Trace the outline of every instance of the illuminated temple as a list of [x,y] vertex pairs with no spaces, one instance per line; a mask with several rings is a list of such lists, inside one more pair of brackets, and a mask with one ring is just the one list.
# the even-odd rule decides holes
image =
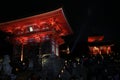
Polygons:
[[[61,50],[61,46],[64,47],[65,39],[64,41],[65,36],[67,36],[73,33],[67,20],[65,16],[62,8],[58,9],[44,13],[33,16],[28,17],[7,22],[1,23],[0,24],[0,32],[5,35],[5,39],[4,37],[5,42],[1,40],[2,45],[0,45],[1,52],[0,55],[0,80],[119,80],[120,72],[120,60],[119,51],[120,49],[118,44],[109,40],[110,41],[105,41],[104,39],[104,35],[90,36],[88,36],[87,40],[80,45],[82,41],[77,43],[73,44],[72,48],[76,47],[75,48],[71,53],[69,48],[68,46],[66,50]],[[4,43],[9,45],[8,43],[10,43],[9,49],[13,48],[12,49],[12,53],[6,49],[8,48],[8,47],[4,49]],[[2,53],[2,49],[7,51],[3,52]],[[62,53],[66,53],[68,55],[66,55]],[[82,54],[80,55],[75,55],[77,54]],[[78,37],[77,42],[79,39]]]
[[105,36],[90,36],[89,35],[88,40],[89,45],[88,45],[90,52],[90,54],[96,55],[99,54],[111,54],[112,52],[111,47],[114,46],[112,43],[105,42],[103,41],[104,37]]
[[[3,23],[0,24],[0,30],[2,30],[4,32],[8,33],[12,35],[12,37],[9,37],[8,40],[12,43],[13,43],[14,46],[21,46],[17,48],[21,49],[21,60],[23,60],[23,55],[25,55],[24,52],[25,52],[24,49],[26,46],[27,45],[34,45],[36,44],[39,48],[39,54],[42,50],[43,53],[53,53],[57,55],[58,57],[59,55],[59,45],[63,44],[64,43],[64,39],[63,41],[62,36],[66,36],[72,33],[72,31],[67,21],[63,12],[62,8],[59,8],[59,9],[52,11],[37,15],[29,17],[16,20]],[[42,49],[42,44],[44,47],[44,44],[49,46],[49,50],[46,50],[46,51]],[[19,51],[14,51],[14,54],[18,52]]]

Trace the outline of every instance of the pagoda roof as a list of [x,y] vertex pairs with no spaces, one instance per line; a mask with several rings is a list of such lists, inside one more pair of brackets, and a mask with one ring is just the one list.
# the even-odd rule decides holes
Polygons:
[[2,30],[6,32],[11,32],[9,33],[15,34],[16,29],[17,31],[19,30],[23,31],[21,30],[25,28],[28,26],[34,25],[41,26],[46,23],[47,24],[51,25],[50,27],[55,29],[56,31],[60,31],[60,35],[64,36],[72,33],[72,31],[67,21],[62,8],[61,8],[48,12],[36,15],[28,17],[15,20],[2,23],[0,23],[0,30]]
[[[59,40],[61,36],[65,36],[70,34],[73,33],[70,27],[70,25],[69,25],[65,16],[62,8],[60,8],[49,12],[48,12],[36,15],[28,17],[15,20],[2,23],[0,23],[0,30],[2,30],[2,31],[13,35],[14,36],[11,38],[15,38],[12,40],[18,40],[19,42],[18,38],[20,39],[24,38],[25,40],[29,40],[30,37],[33,36],[41,37],[41,35],[45,33],[46,36],[46,34],[48,35],[57,35],[58,38],[59,36]],[[32,29],[30,32],[30,28]],[[27,41],[22,41],[25,42]],[[48,36],[50,37],[52,36]],[[26,38],[28,39],[25,39]]]
[[103,41],[104,37],[105,36],[90,36],[89,35],[88,40],[89,43],[94,42],[99,42]]
[[88,45],[91,46],[111,46],[112,45],[113,47],[114,43],[113,41],[106,41],[104,40],[104,36],[102,35],[98,35],[100,36],[89,36],[88,39]]

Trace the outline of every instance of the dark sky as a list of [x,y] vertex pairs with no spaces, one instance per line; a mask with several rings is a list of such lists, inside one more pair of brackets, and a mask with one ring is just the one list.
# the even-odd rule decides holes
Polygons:
[[119,25],[120,27],[119,20],[119,7],[118,2],[114,2],[105,0],[104,1],[100,0],[90,1],[92,0],[67,0],[30,0],[24,1],[26,0],[21,0],[11,1],[13,0],[5,1],[5,0],[0,2],[0,23],[12,20],[26,17],[31,16],[42,13],[57,9],[61,7],[63,8],[65,15],[73,31],[73,35],[67,37],[66,42],[67,40],[66,44],[71,45],[72,45],[71,49],[74,50],[74,46],[75,46],[79,43],[81,43],[87,40],[87,37],[90,35],[103,35],[105,36],[104,40],[108,41],[112,40],[113,41],[120,41],[120,36]]

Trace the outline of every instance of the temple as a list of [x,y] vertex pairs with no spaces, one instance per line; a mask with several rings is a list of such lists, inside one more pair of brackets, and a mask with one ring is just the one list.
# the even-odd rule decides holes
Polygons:
[[[7,38],[15,47],[13,48],[19,47],[17,48],[21,49],[21,61],[23,60],[23,56],[25,52],[27,53],[28,51],[25,51],[24,48],[26,48],[26,45],[34,45],[36,44],[39,48],[39,53],[52,53],[56,55],[57,56],[59,56],[59,45],[63,44],[64,43],[64,39],[63,41],[62,36],[66,36],[72,33],[72,31],[67,21],[63,11],[62,8],[59,8],[59,9],[52,11],[41,14],[40,14],[33,16],[24,18],[11,21],[3,23],[0,24],[0,30],[9,34],[13,36],[11,36]],[[45,51],[45,45],[49,46],[48,50]],[[14,49],[14,54],[16,54],[19,52]],[[43,48],[44,46],[44,50]]]
[[99,54],[108,54],[112,53],[111,47],[115,45],[114,44],[106,41],[103,41],[104,37],[103,35],[101,36],[89,36],[88,39],[88,44],[90,45],[88,45],[90,52],[90,54],[96,55]]

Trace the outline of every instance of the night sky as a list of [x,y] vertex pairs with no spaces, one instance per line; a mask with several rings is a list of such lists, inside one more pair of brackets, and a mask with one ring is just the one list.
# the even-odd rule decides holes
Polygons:
[[69,23],[72,30],[73,30],[73,34],[71,35],[66,37],[65,40],[67,45],[70,46],[71,50],[71,51],[75,51],[76,46],[81,44],[82,43],[87,41],[87,37],[93,35],[104,35],[105,38],[103,39],[106,41],[120,41],[120,36],[119,25],[120,27],[119,19],[120,15],[119,17],[120,12],[119,11],[119,7],[118,2],[114,2],[105,0],[104,1],[100,0],[91,1],[83,0],[46,0],[29,0],[25,1],[18,0],[14,1],[8,0],[10,1],[1,1],[0,4],[0,23],[13,20],[31,16],[54,10],[59,8],[62,7],[66,17]]

